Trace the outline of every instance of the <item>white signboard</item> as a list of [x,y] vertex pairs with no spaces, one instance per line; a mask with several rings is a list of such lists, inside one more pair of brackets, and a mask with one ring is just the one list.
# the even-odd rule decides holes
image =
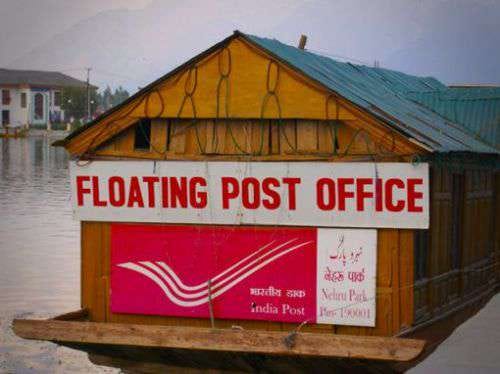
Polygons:
[[377,230],[345,229],[318,229],[317,256],[317,288],[316,292],[317,318],[317,323],[363,326],[375,326],[376,298],[376,270],[377,248]]
[[70,168],[72,203],[75,218],[81,220],[100,221],[214,224],[289,225],[324,227],[358,227],[429,228],[429,189],[428,164],[388,163],[275,162],[204,162],[170,161],[94,161],[83,165],[72,162]]

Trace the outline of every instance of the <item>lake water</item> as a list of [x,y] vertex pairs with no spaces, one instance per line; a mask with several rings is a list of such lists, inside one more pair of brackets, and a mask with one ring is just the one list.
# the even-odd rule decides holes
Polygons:
[[23,373],[28,372],[82,372],[116,372],[115,369],[95,366],[88,359],[85,353],[58,346],[52,343],[23,340],[14,336],[11,330],[11,320],[15,317],[47,317],[78,309],[80,301],[80,241],[79,223],[72,220],[69,197],[68,158],[65,149],[49,145],[57,138],[39,136],[22,139],[0,139],[0,373],[7,372]]

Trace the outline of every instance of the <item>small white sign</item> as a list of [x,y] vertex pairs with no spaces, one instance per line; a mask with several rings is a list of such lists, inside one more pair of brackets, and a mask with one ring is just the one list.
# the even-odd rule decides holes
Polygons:
[[352,227],[429,228],[429,191],[428,164],[392,163],[272,162],[110,161],[94,161],[83,166],[72,161],[70,168],[72,203],[75,218],[81,220],[121,222],[150,222],[208,224],[288,225],[322,227]]
[[377,230],[361,229],[318,229],[317,254],[317,323],[362,326],[375,326],[376,304],[376,270],[377,248]]

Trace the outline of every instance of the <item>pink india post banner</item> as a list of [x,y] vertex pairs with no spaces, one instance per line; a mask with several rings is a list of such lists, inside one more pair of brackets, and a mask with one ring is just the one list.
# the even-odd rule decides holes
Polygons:
[[362,229],[326,229],[291,227],[111,224],[111,312],[118,313],[210,318],[210,303],[216,319],[262,320],[300,323],[305,322],[373,326],[375,321],[376,230]]

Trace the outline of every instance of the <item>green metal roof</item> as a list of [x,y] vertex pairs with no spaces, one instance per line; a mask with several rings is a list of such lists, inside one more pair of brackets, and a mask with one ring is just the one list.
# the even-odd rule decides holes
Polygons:
[[408,92],[407,97],[416,102],[430,109],[453,122],[463,125],[477,136],[477,138],[500,150],[500,87],[462,87],[460,88],[448,88],[441,90],[422,91]]
[[[327,57],[286,45],[274,39],[270,39],[244,34],[240,34],[288,65],[330,89],[351,102],[393,126],[410,137],[426,145],[433,150],[440,152],[461,151],[483,153],[500,153],[500,149],[478,138],[472,125],[465,125],[454,121],[418,102],[414,96],[421,92],[440,92],[449,90],[446,86],[434,78],[428,77],[418,77],[387,69],[371,67],[349,63],[340,62]],[[487,123],[480,126],[488,127]]]

